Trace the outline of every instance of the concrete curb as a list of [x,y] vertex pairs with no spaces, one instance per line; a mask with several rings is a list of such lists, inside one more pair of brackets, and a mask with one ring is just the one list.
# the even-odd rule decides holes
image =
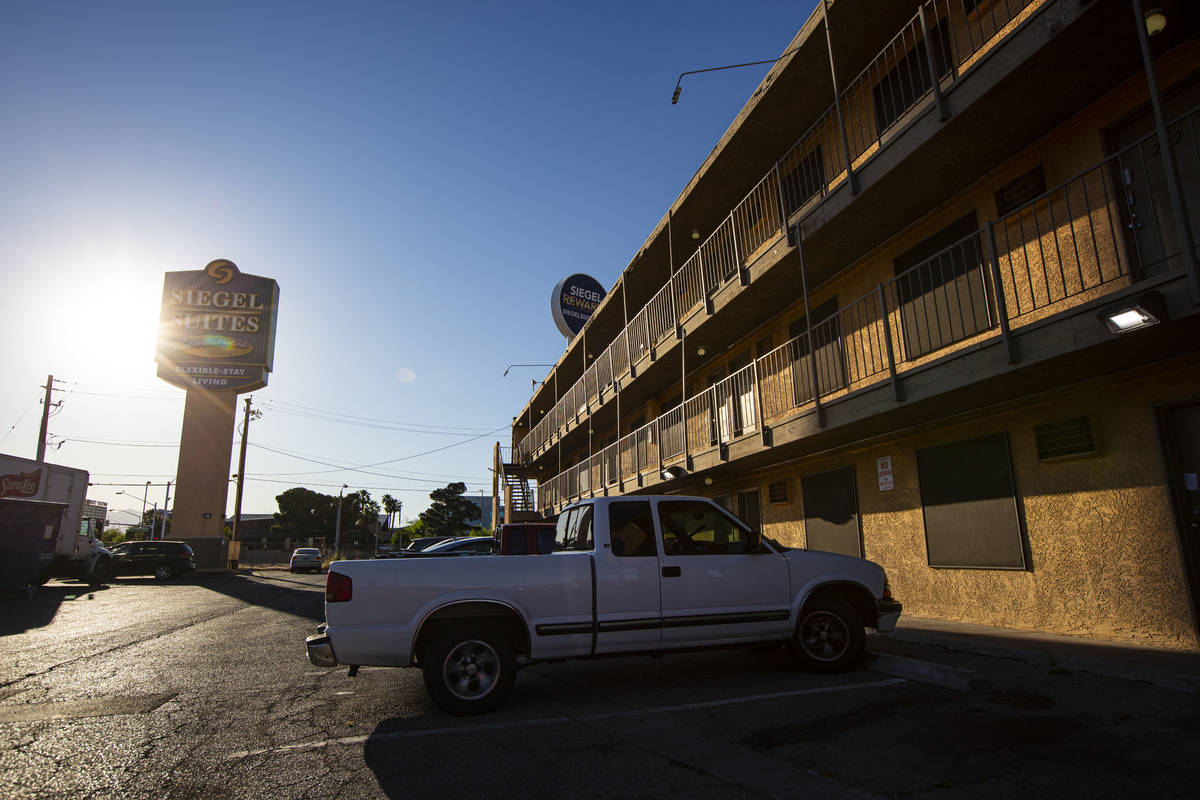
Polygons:
[[1148,683],[1162,688],[1189,693],[1200,693],[1200,675],[1183,674],[1100,659],[1053,653],[1048,649],[1032,649],[1001,645],[950,635],[896,628],[888,637],[898,640],[942,647],[948,650],[998,658],[1016,659],[1032,665],[1098,675],[1117,679]]
[[868,668],[887,675],[956,691],[970,693],[990,691],[991,685],[979,672],[883,653],[866,652]]
[[887,635],[895,640],[942,647],[950,650],[997,658],[1015,659],[1031,664],[1048,667],[1055,667],[1055,660],[1048,651],[1021,648],[971,640],[965,638],[922,631],[904,630],[898,628]]

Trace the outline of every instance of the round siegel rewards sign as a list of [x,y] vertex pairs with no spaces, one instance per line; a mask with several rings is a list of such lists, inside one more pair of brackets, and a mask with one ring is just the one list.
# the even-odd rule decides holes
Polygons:
[[552,314],[557,328],[568,339],[573,338],[583,327],[605,296],[606,292],[598,281],[587,275],[576,274],[566,277],[556,285],[551,297]]

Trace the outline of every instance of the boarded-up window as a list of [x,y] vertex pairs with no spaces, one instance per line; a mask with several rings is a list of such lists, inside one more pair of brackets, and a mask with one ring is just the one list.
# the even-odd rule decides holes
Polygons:
[[789,336],[792,340],[791,351],[794,399],[797,406],[802,405],[812,399],[812,366],[815,362],[818,391],[823,395],[845,386],[845,374],[839,320],[837,316],[837,300],[835,296],[812,311],[813,319],[812,336],[816,344],[814,356],[810,360],[807,335],[808,329],[806,320],[802,317],[789,325]]
[[894,301],[899,307],[904,361],[913,359],[990,328],[993,316],[990,307],[975,213],[971,212],[893,260],[896,276]]
[[803,156],[784,162],[785,173],[781,179],[785,211],[789,216],[799,209],[808,200],[825,188],[826,178],[821,146],[817,144]]
[[807,549],[840,553],[862,558],[862,548],[857,505],[854,467],[845,468],[803,477],[801,481]]
[[[873,88],[874,108],[879,137],[920,98],[931,88],[925,40],[921,39]],[[950,59],[949,25],[943,20],[931,30],[934,68],[940,77],[949,71]]]
[[1026,564],[1012,476],[1007,434],[1001,433],[966,441],[919,450],[917,458],[929,564],[936,567],[1023,569]]

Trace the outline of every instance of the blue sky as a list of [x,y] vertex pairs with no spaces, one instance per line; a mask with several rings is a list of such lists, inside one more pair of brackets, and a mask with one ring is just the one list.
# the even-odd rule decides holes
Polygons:
[[[48,460],[88,469],[99,483],[163,483],[175,473],[184,393],[154,378],[153,351],[163,273],[230,258],[245,272],[276,278],[281,288],[275,371],[254,402],[267,413],[252,428],[250,452],[245,512],[274,512],[274,495],[296,484],[335,494],[341,483],[402,499],[406,520],[427,506],[429,490],[455,479],[490,494],[491,445],[509,442],[508,426],[546,369],[503,370],[511,363],[554,363],[566,345],[549,315],[551,289],[563,276],[580,271],[611,285],[768,70],[758,67],[688,77],[678,106],[669,99],[681,71],[779,56],[808,16],[814,2],[405,3],[365,2],[35,2],[0,5],[0,282],[0,364],[0,452],[33,457],[40,413],[36,400],[48,372],[65,381],[50,431],[61,444]],[[95,485],[89,496],[126,509],[141,505],[114,494],[120,487]],[[345,466],[404,459],[368,472],[332,469],[276,450]],[[316,419],[298,406],[334,413]]]

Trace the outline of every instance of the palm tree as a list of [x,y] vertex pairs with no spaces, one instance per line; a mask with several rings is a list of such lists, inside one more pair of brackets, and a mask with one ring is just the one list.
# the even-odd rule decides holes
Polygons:
[[392,527],[392,516],[399,511],[400,505],[396,499],[389,494],[384,494],[381,499],[381,504],[387,516],[388,526],[389,531]]

